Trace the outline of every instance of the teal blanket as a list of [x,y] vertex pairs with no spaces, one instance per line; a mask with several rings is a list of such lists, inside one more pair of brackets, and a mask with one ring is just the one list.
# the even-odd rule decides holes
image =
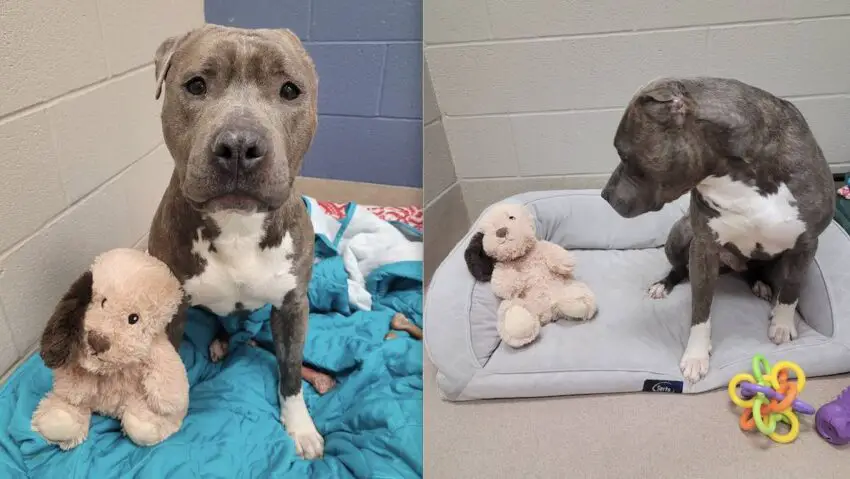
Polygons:
[[[400,312],[421,326],[422,294],[421,260],[384,261],[365,275],[363,287],[371,296],[371,310],[357,309],[348,302],[351,275],[343,265],[344,233],[330,240],[324,236],[309,291],[311,311],[304,361],[332,373],[338,381],[335,389],[320,397],[306,381],[303,385],[305,399],[318,429],[325,438],[325,455],[321,460],[305,461],[296,456],[293,443],[279,422],[277,366],[273,354],[262,346],[267,342],[268,308],[256,311],[248,321],[212,317],[198,310],[191,310],[181,351],[191,385],[189,413],[181,430],[163,443],[150,448],[139,448],[123,437],[118,421],[95,415],[87,441],[71,451],[63,452],[30,430],[30,417],[39,400],[51,387],[52,374],[36,354],[17,369],[0,392],[0,437],[0,478],[28,477],[74,479],[105,478],[228,478],[410,478],[422,476],[422,344],[402,332],[397,339],[384,340],[393,313]],[[220,364],[210,362],[208,350],[218,320],[234,333],[230,355]],[[260,347],[248,345],[248,338],[256,339]]]

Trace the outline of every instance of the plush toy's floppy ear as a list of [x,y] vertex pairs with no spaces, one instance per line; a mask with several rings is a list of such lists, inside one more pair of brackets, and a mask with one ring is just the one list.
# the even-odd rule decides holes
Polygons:
[[480,282],[490,282],[495,264],[493,259],[488,256],[484,250],[483,243],[484,233],[478,232],[472,237],[464,255],[468,269],[473,277]]
[[93,279],[91,271],[87,271],[76,280],[62,298],[53,313],[46,326],[41,339],[40,354],[46,366],[50,368],[56,368],[65,365],[75,352],[83,338],[84,320],[85,313],[92,298],[92,289]]

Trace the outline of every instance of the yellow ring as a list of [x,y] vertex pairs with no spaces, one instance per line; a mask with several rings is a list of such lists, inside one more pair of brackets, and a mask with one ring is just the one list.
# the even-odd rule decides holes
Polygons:
[[749,408],[753,407],[755,397],[745,400],[737,395],[737,388],[740,383],[745,381],[756,384],[754,377],[751,375],[744,372],[733,377],[729,384],[728,389],[729,396],[733,403],[742,408]]
[[777,376],[771,372],[769,374],[765,374],[764,373],[763,378],[767,384],[768,385],[775,390],[778,390],[780,386],[778,380]]
[[775,432],[769,435],[772,440],[778,443],[785,444],[792,442],[797,438],[800,430],[800,424],[797,415],[791,411],[784,411],[776,414],[782,416],[782,421],[787,423],[791,426],[789,432],[782,434]]
[[[773,366],[773,370],[778,372],[784,369],[789,369],[794,372],[797,382],[797,392],[800,393],[802,392],[805,386],[806,382],[806,377],[801,367],[795,363],[788,361],[781,361]],[[779,386],[777,383],[776,386],[777,390]]]

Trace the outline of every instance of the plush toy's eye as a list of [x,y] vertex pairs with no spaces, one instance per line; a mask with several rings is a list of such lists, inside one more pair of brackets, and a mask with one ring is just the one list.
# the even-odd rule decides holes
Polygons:
[[513,216],[509,216],[509,220],[515,220],[515,217]]
[[105,308],[105,304],[107,300],[106,298],[103,298],[101,304],[102,309],[104,306]]
[[140,319],[138,314],[133,313],[128,316],[128,321],[130,325],[136,324],[139,320]]

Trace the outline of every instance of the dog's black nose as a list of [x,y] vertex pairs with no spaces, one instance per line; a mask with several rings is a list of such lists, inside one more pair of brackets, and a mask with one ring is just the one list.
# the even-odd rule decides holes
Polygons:
[[94,352],[95,354],[99,354],[105,352],[109,350],[111,346],[109,339],[105,336],[101,334],[94,331],[89,331],[87,334],[87,342]]
[[228,172],[233,172],[237,169],[248,171],[259,166],[268,153],[267,144],[264,135],[253,129],[225,129],[218,134],[212,146],[212,152],[213,160],[218,167]]
[[508,230],[506,227],[500,227],[502,228],[498,228],[495,233],[498,238],[502,238],[506,237]]

